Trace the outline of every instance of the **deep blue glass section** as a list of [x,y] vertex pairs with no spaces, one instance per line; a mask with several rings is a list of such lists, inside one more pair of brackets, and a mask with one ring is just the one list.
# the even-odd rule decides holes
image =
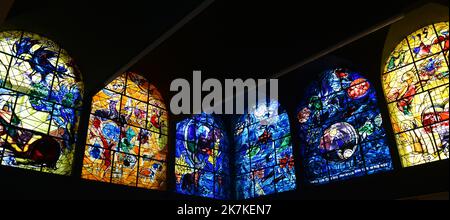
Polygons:
[[176,158],[175,173],[176,177],[176,191],[180,193],[218,199],[230,199],[230,170],[229,166],[228,137],[225,131],[222,123],[211,115],[205,114],[199,114],[177,123],[176,128],[176,151],[175,149]]
[[335,69],[322,73],[319,81],[313,83],[306,91],[306,96],[300,104],[297,111],[297,123],[300,133],[302,159],[304,158],[305,173],[308,181],[313,184],[320,184],[389,170],[393,170],[392,162],[382,123],[382,118],[377,106],[377,101],[375,91],[371,84],[361,74],[345,69]]
[[236,193],[238,199],[243,199],[266,195],[278,192],[282,192],[296,189],[296,180],[293,157],[289,118],[286,112],[282,110],[277,102],[273,101],[268,103],[261,104],[252,109],[250,113],[237,117],[234,128],[235,160],[236,184]]

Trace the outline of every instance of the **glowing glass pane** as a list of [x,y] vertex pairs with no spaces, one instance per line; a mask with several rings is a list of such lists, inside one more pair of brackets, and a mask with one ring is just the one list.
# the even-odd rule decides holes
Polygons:
[[385,68],[385,72],[402,67],[413,62],[412,54],[411,53],[409,49],[408,43],[406,39],[405,39],[399,44],[398,44],[396,48],[390,54],[388,62],[386,62]]
[[0,32],[0,157],[1,165],[17,167],[68,176],[71,172],[75,149],[76,133],[78,128],[79,112],[82,102],[83,87],[81,77],[72,59],[68,56],[66,51],[60,48],[52,41],[36,34],[12,31]]
[[[144,188],[162,190],[166,189],[168,122],[167,111],[162,108],[150,105],[148,99],[151,95],[149,91],[150,85],[146,79],[134,73],[125,73],[115,79],[93,97],[91,114],[86,143],[86,150],[83,162],[82,177],[86,179]],[[157,117],[147,117],[150,113]],[[163,106],[162,100],[159,104]],[[163,99],[158,95],[159,100]]]
[[177,123],[176,142],[176,161],[175,165],[176,187],[176,191],[183,194],[193,195],[219,199],[230,199],[230,178],[228,145],[227,136],[220,121],[209,115],[205,114],[201,114]]
[[147,102],[148,101],[149,91],[149,84],[147,80],[141,76],[138,75],[133,73],[129,73],[126,82],[126,95],[135,99],[139,100],[143,102]]
[[139,101],[135,99],[126,96],[122,96],[121,99],[120,114],[125,123],[144,128],[146,127],[147,109],[147,103]]
[[428,26],[424,27],[409,35],[407,38],[411,52],[415,61],[419,60],[441,51],[441,48],[437,39],[437,36],[434,29],[433,24]]
[[314,184],[321,184],[344,179],[376,173],[393,169],[390,154],[382,124],[382,118],[377,106],[375,91],[370,82],[358,73],[343,69],[336,69],[322,73],[319,81],[314,82],[306,93],[306,97],[300,105],[297,112],[297,118],[302,146],[302,153],[304,160],[306,177],[308,182]]
[[[408,41],[408,48],[414,59],[414,63],[406,67],[400,68],[395,67],[386,69],[382,77],[382,82],[393,128],[401,161],[403,167],[407,167],[449,158],[449,136],[449,71],[448,66],[449,32],[449,22],[443,22],[426,26],[409,35],[398,45],[403,45],[404,40]],[[387,65],[392,58],[392,56],[386,60]]]
[[240,199],[249,198],[292,190],[296,189],[296,180],[289,121],[287,113],[280,110],[278,102],[273,101],[267,103],[261,104],[253,108],[249,113],[242,116],[237,120],[234,130],[235,152],[236,187],[237,197]]

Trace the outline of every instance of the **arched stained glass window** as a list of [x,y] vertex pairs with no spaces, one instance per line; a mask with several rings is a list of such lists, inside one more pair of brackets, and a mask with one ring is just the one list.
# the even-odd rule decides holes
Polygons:
[[79,117],[79,110],[82,104],[83,87],[81,77],[73,61],[64,50],[52,41],[39,35],[26,32],[8,31],[0,33],[0,160],[2,165],[22,168],[63,175],[70,175],[72,168],[77,128]]
[[129,72],[119,76],[93,97],[91,114],[89,124],[82,173],[83,178],[92,180],[145,188],[162,190],[166,188],[167,150],[168,115],[161,96],[154,86],[141,76],[134,73]]
[[236,191],[238,199],[252,198],[254,197],[292,190],[296,189],[296,180],[290,130],[290,126],[288,116],[286,112],[280,109],[278,102],[274,101],[268,103],[260,104],[248,113],[240,117],[235,125],[234,129],[236,181]]
[[203,114],[199,114],[177,123],[176,142],[175,174],[176,180],[176,191],[183,194],[193,195],[219,199],[230,199],[230,193],[229,148],[228,137],[221,122],[211,115]]
[[312,84],[307,91],[304,100],[299,106],[297,118],[300,132],[301,146],[304,162],[306,178],[311,184],[319,184],[375,173],[392,169],[391,157],[382,124],[382,117],[379,111],[374,88],[364,77],[357,73],[344,69],[336,69],[322,73],[320,80]]
[[426,26],[403,39],[392,52],[387,60],[382,78],[383,87],[388,106],[400,156],[403,167],[407,167],[439,160],[448,159],[449,155],[449,74],[448,64],[449,36],[449,22],[443,22]]

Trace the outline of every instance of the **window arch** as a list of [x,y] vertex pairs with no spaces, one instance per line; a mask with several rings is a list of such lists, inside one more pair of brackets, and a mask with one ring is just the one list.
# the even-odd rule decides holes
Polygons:
[[136,73],[129,72],[121,75],[115,79],[93,97],[82,172],[82,177],[86,179],[151,189],[163,190],[166,186],[166,174],[167,166],[166,162],[167,150],[168,114],[163,103],[163,99],[155,87],[144,78]]
[[449,155],[448,149],[449,143],[449,79],[448,60],[449,40],[449,22],[440,22],[423,27],[403,39],[390,54],[386,61],[382,77],[382,83],[390,114],[402,166],[407,167],[439,160],[448,159]]
[[306,178],[309,183],[316,184],[327,183],[331,181],[338,180],[375,173],[392,169],[391,158],[382,123],[382,117],[379,111],[374,88],[365,78],[358,73],[343,69],[336,69],[322,73],[319,81],[313,83],[307,91],[305,97],[299,107],[297,117],[302,145],[302,153],[304,160]]
[[72,168],[77,128],[79,120],[79,113],[82,103],[83,85],[81,77],[73,61],[65,50],[59,47],[55,42],[36,34],[18,31],[5,31],[0,33],[0,156],[0,160],[2,165],[64,175],[70,175]]
[[238,199],[251,198],[285,191],[294,190],[296,187],[296,180],[290,130],[290,125],[287,113],[280,108],[278,101],[272,101],[254,107],[249,113],[240,117],[234,127],[235,154],[236,180],[236,191]]
[[176,142],[175,174],[176,180],[176,191],[183,194],[193,195],[219,199],[230,199],[230,181],[229,158],[229,148],[228,137],[221,121],[208,114],[202,113],[177,123]]

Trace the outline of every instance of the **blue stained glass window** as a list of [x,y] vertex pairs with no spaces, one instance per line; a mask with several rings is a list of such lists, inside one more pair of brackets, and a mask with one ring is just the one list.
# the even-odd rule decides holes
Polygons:
[[322,73],[320,80],[312,84],[307,91],[305,98],[298,108],[297,120],[300,132],[301,146],[307,180],[313,184],[321,184],[353,177],[376,173],[393,169],[391,157],[382,124],[382,117],[377,106],[377,101],[375,91],[370,82],[358,73],[343,69],[336,69]]
[[176,124],[176,163],[175,167],[176,185],[176,191],[183,194],[193,195],[219,199],[230,199],[230,175],[229,168],[228,137],[221,122],[217,119],[210,115],[204,114],[200,114],[184,120]]
[[245,199],[280,192],[292,190],[296,189],[296,181],[289,120],[287,113],[280,108],[278,102],[274,101],[258,105],[247,114],[240,117],[234,127],[235,158],[236,182],[236,191],[238,199]]

